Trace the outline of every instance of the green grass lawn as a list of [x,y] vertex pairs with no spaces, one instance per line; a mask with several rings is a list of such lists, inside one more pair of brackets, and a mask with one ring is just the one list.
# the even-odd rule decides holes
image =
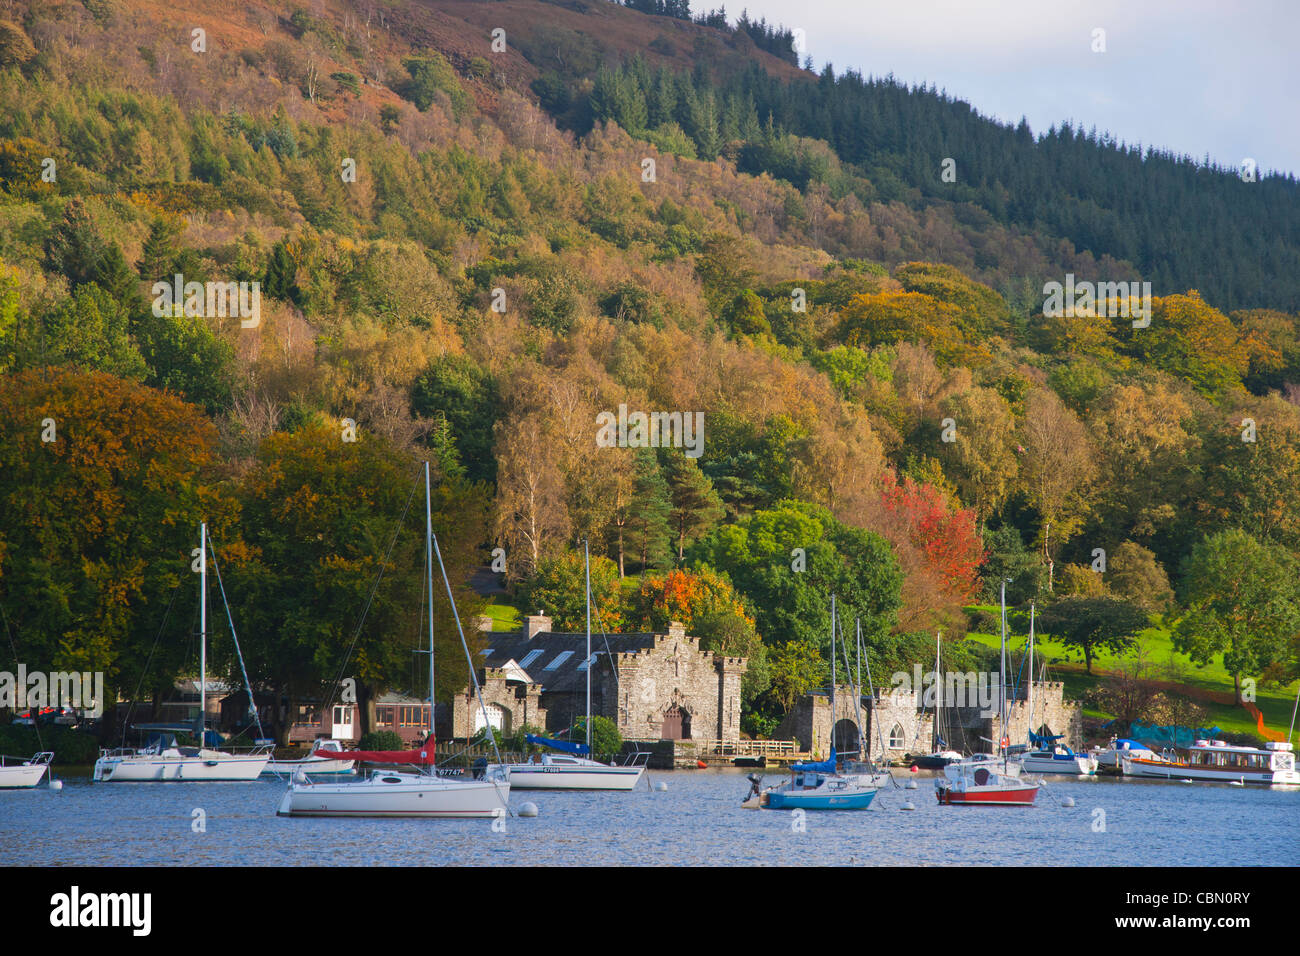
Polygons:
[[522,626],[522,616],[520,611],[512,606],[496,602],[488,604],[482,612],[492,619],[492,632],[505,632],[519,630]]
[[[1161,626],[1154,626],[1140,633],[1139,638],[1156,679],[1173,682],[1222,693],[1232,693],[1232,678],[1223,667],[1221,655],[1204,666],[1195,664],[1188,656],[1175,649],[1169,631]],[[1098,652],[1093,659],[1093,675],[1085,672],[1081,655],[1042,635],[1035,635],[1035,660],[1047,663],[1050,678],[1064,681],[1066,699],[1080,699],[1102,679],[1100,673],[1116,669],[1132,659],[1132,650],[1117,655],[1105,650]],[[1290,725],[1297,687],[1294,683],[1287,688],[1261,687],[1256,688],[1256,703],[1263,714],[1267,728],[1285,733]],[[1209,723],[1232,733],[1257,733],[1254,720],[1243,707],[1197,701],[1209,714]],[[1018,672],[1028,644],[1027,634],[1008,635],[1008,654],[1013,675]],[[966,638],[994,649],[999,646],[999,634],[969,632]],[[1111,716],[1085,707],[1084,716],[1105,719]],[[976,609],[998,614],[997,606],[982,606]]]

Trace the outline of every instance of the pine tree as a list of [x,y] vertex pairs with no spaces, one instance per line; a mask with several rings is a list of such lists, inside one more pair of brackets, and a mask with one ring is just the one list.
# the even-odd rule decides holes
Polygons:
[[666,567],[672,564],[670,545],[671,533],[669,519],[672,503],[668,485],[653,450],[641,449],[636,452],[636,475],[627,523],[631,544],[639,557],[642,573],[652,567]]
[[710,480],[700,469],[695,460],[674,452],[667,454],[668,485],[671,503],[670,517],[677,540],[677,558],[679,562],[683,559],[685,544],[689,536],[692,540],[706,532],[725,515],[725,506]]

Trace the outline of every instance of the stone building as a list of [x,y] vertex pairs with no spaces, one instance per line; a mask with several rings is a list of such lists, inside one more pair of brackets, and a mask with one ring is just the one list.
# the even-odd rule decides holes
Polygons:
[[[747,661],[700,650],[699,639],[686,634],[683,624],[672,622],[664,634],[592,634],[591,657],[586,656],[586,635],[552,631],[548,616],[529,615],[520,632],[491,634],[479,680],[494,724],[507,733],[527,722],[559,734],[585,713],[587,680],[590,669],[592,713],[613,720],[626,740],[738,740],[740,733],[740,683]],[[452,704],[450,736],[464,737],[475,719],[482,728],[482,715],[474,716],[472,687]]]
[[[1027,743],[1029,730],[1045,735],[1064,735],[1060,743],[1075,749],[1083,747],[1082,708],[1080,702],[1064,700],[1063,683],[1058,681],[1035,681],[1033,689],[1033,718],[1031,727],[1027,689],[1011,692],[1012,699],[1008,700],[1005,735],[1013,746]],[[1000,741],[1005,734],[995,703],[990,712],[974,707],[957,709],[959,724],[953,728],[958,735],[957,745],[965,736],[967,749],[977,752],[989,752],[994,749],[990,741]]]
[[854,689],[848,686],[836,686],[834,714],[827,691],[810,692],[799,699],[772,735],[778,739],[795,739],[801,751],[825,758],[829,753],[832,731],[837,754],[854,755],[858,752],[860,732],[865,755],[874,760],[901,760],[906,753],[930,752],[933,714],[918,709],[914,691],[898,691],[880,694],[875,698],[865,695],[855,702]]
[[[865,751],[872,759],[902,761],[907,754],[929,753],[933,743],[934,707],[919,708],[915,691],[895,689],[875,697],[863,696],[860,703]],[[795,739],[802,751],[827,756],[833,726],[837,754],[856,753],[858,746],[858,729],[852,687],[836,688],[835,712],[832,716],[826,691],[812,692],[801,697],[774,733],[775,739]],[[947,748],[965,752],[992,752],[992,741],[1001,741],[1003,731],[996,700],[989,706],[943,707],[939,717],[939,734]],[[1083,744],[1082,711],[1080,703],[1064,699],[1062,682],[1034,682],[1033,731],[1046,735],[1063,735],[1062,743],[1077,749]],[[1027,744],[1030,721],[1027,689],[1023,688],[1007,704],[1006,736],[1012,745]]]

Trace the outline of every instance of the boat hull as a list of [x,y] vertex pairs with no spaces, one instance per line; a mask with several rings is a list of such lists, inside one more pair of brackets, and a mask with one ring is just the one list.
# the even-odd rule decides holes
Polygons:
[[645,767],[588,767],[574,768],[526,764],[503,765],[511,787],[517,790],[596,790],[629,791],[636,787],[644,771]]
[[1180,780],[1189,779],[1198,782],[1232,783],[1237,782],[1265,785],[1300,786],[1300,774],[1295,771],[1275,771],[1268,769],[1253,770],[1233,768],[1218,768],[1188,764],[1180,762],[1152,761],[1139,758],[1124,758],[1122,762],[1123,774],[1130,777],[1151,779]]
[[48,769],[47,764],[31,764],[0,767],[0,789],[27,789],[36,787],[41,781]]
[[92,779],[97,782],[239,782],[256,780],[266,768],[269,759],[267,755],[247,756],[208,753],[195,756],[139,755],[101,757],[95,764]]
[[1045,774],[1091,776],[1097,774],[1098,766],[1097,759],[1083,754],[1064,759],[1053,757],[1036,757],[1031,754],[1023,754],[1020,759],[1023,770],[1034,773]]
[[935,792],[940,805],[1001,806],[1033,806],[1038,791],[1038,787],[998,788],[968,790],[946,787],[938,787]]
[[810,791],[805,792],[773,790],[768,792],[765,806],[770,809],[844,810],[869,808],[877,792],[875,788],[858,792],[844,793],[821,794]]
[[[452,781],[409,774],[397,775],[377,774],[367,780],[343,783],[293,783],[285,792],[277,810],[277,815],[295,817],[459,818],[499,817],[508,813],[509,783],[505,781]],[[401,778],[401,783],[384,783],[393,777]]]
[[299,771],[313,775],[327,775],[350,774],[355,773],[355,761],[349,760],[317,759],[304,758],[296,760],[279,760],[271,759],[262,773],[267,774],[291,775]]

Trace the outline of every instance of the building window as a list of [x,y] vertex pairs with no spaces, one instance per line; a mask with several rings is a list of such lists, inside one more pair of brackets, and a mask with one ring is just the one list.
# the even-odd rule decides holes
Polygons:
[[535,661],[544,651],[540,648],[535,648],[528,653],[519,663],[520,667],[525,668]]
[[561,666],[565,661],[573,655],[573,651],[566,650],[562,652],[545,667],[545,670],[550,671],[554,670]]
[[346,708],[343,706],[335,706],[333,722],[336,725],[343,725],[349,723],[346,713]]
[[900,749],[904,748],[905,744],[903,729],[899,723],[896,723],[890,731],[888,745],[889,749]]
[[376,707],[376,727],[383,727],[389,726],[393,720],[393,708],[390,704]]
[[588,668],[596,660],[596,654],[594,651],[590,656],[578,665],[577,670],[579,672],[585,672]]

